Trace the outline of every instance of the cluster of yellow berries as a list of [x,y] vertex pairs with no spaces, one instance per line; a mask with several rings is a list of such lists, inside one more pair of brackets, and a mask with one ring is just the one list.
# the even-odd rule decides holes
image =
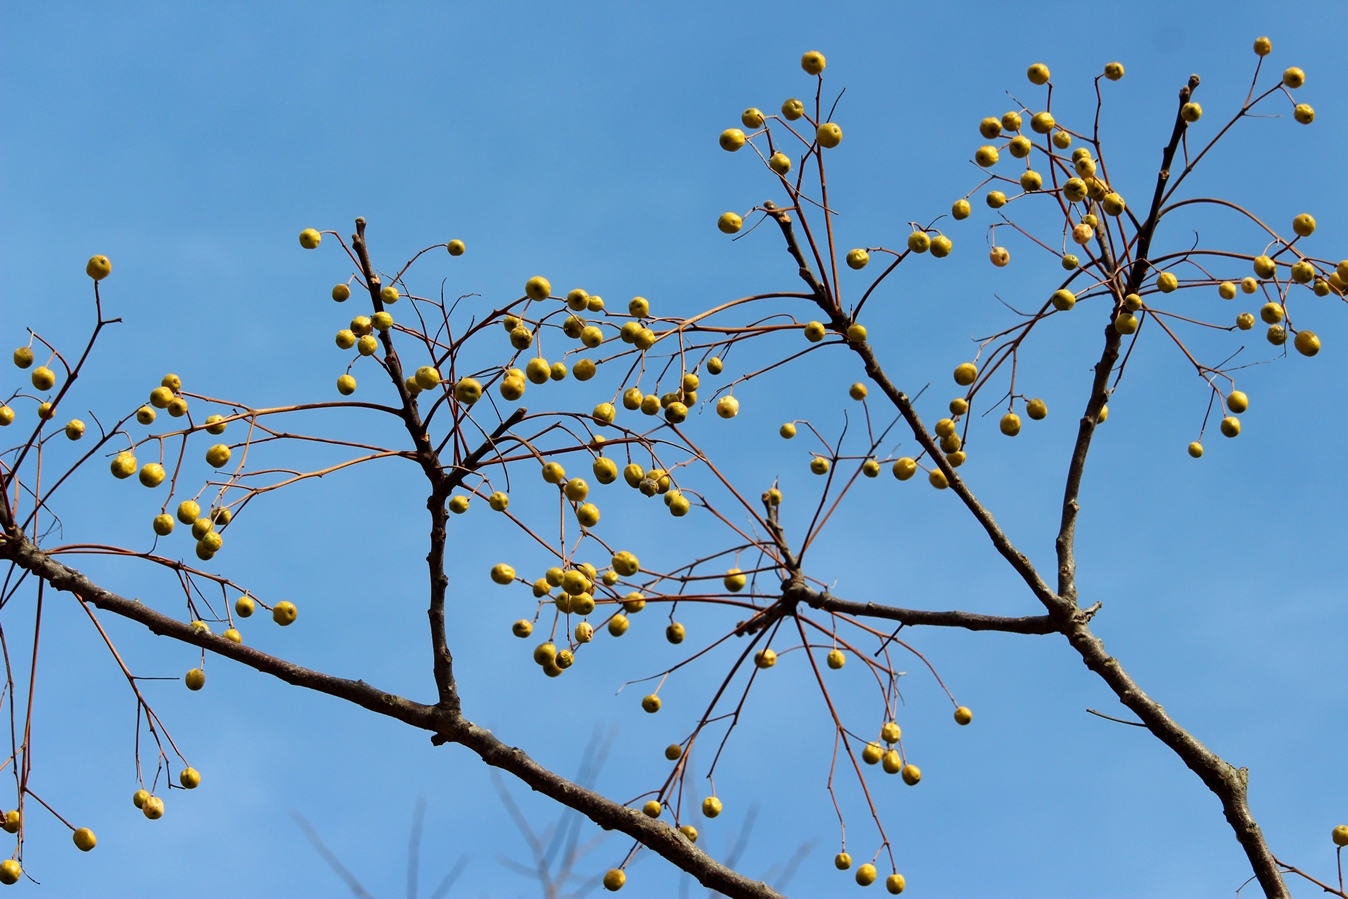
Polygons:
[[[605,627],[613,637],[622,637],[631,625],[628,616],[642,611],[646,605],[646,597],[638,591],[631,591],[620,597],[614,592],[609,600],[596,600],[595,593],[601,585],[611,591],[623,578],[636,575],[640,570],[639,559],[631,551],[621,550],[612,555],[612,567],[601,573],[592,563],[582,562],[568,568],[557,566],[549,567],[531,586],[534,597],[543,602],[551,601],[558,614],[576,615],[583,619],[573,627],[571,648],[559,650],[551,640],[536,646],[532,657],[549,677],[557,677],[574,663],[574,649],[593,640],[595,627],[585,618],[594,612],[600,601],[621,606],[621,611],[609,616]],[[500,562],[490,570],[491,580],[505,586],[517,581],[517,574],[513,566]],[[534,626],[529,619],[519,619],[512,626],[512,633],[523,640],[532,635]],[[553,590],[558,588],[559,592],[554,597]]]
[[[813,140],[802,139],[810,153],[820,149],[834,149],[842,143],[843,131],[839,124],[831,121],[813,122],[806,116],[804,103],[796,98],[789,98],[781,104],[779,115],[769,116],[756,107],[746,108],[741,115],[741,124],[752,132],[748,134],[740,128],[727,128],[718,137],[719,146],[728,152],[736,152],[744,147],[761,128],[766,133],[768,118],[774,118],[784,122],[793,122],[803,119],[814,127]],[[801,67],[808,75],[821,77],[827,63],[824,55],[817,51],[809,51],[801,57]],[[779,149],[766,158],[769,169],[783,179],[792,169],[792,159]],[[735,234],[743,228],[743,217],[736,212],[728,211],[718,216],[717,227],[724,234]]]

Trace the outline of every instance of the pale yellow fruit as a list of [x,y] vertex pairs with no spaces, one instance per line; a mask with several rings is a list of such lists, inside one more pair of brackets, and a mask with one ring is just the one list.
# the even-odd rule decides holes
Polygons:
[[836,148],[840,144],[843,137],[843,133],[841,128],[837,123],[831,122],[827,122],[818,126],[816,130],[816,139],[819,145],[824,148]]
[[112,266],[110,260],[105,255],[95,255],[90,258],[86,265],[86,274],[94,280],[99,281],[105,278],[110,274]]
[[731,211],[726,211],[718,218],[717,227],[722,233],[733,234],[741,230],[743,223],[742,217],[736,213]]

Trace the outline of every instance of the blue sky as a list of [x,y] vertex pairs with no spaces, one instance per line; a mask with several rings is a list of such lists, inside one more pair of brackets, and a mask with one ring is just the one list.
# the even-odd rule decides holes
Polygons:
[[[303,254],[294,237],[305,226],[347,232],[364,215],[377,265],[393,270],[423,247],[461,237],[466,256],[433,255],[410,276],[423,291],[508,300],[533,273],[681,315],[752,292],[799,287],[778,235],[766,227],[733,244],[713,226],[720,212],[780,198],[765,171],[715,145],[747,105],[769,109],[812,88],[797,62],[805,49],[823,50],[846,139],[828,158],[840,244],[894,246],[977,184],[978,120],[1041,98],[1023,74],[1037,60],[1053,67],[1057,117],[1080,122],[1093,111],[1092,77],[1117,58],[1128,76],[1107,88],[1103,131],[1114,180],[1140,206],[1153,180],[1179,86],[1196,71],[1209,134],[1245,97],[1258,34],[1273,37],[1272,72],[1301,65],[1317,121],[1306,129],[1284,118],[1244,121],[1193,177],[1192,191],[1234,199],[1282,230],[1299,211],[1318,216],[1311,254],[1348,257],[1347,186],[1335,163],[1345,143],[1345,59],[1336,47],[1348,14],[1335,2],[1298,3],[1294,17],[1257,3],[1141,4],[1131,13],[1014,12],[1003,4],[506,4],[25,4],[0,13],[0,208],[4,209],[0,330],[17,347],[27,325],[69,349],[92,321],[84,259],[96,251],[113,258],[104,307],[118,318],[71,403],[113,418],[173,370],[190,390],[262,404],[327,400],[346,361],[330,342],[351,311],[325,298],[350,269],[333,242]],[[1209,435],[1201,462],[1183,453],[1201,423],[1207,396],[1172,347],[1142,340],[1094,449],[1084,490],[1079,559],[1083,598],[1104,602],[1096,632],[1153,696],[1213,749],[1251,771],[1251,806],[1280,858],[1329,876],[1329,828],[1347,819],[1345,641],[1340,395],[1348,340],[1343,307],[1325,300],[1301,313],[1325,344],[1313,361],[1249,341],[1238,383],[1252,398],[1238,441]],[[376,896],[402,895],[408,826],[419,796],[428,803],[422,894],[461,859],[468,861],[454,896],[536,896],[538,886],[502,863],[529,859],[484,767],[460,748],[432,748],[424,735],[215,659],[199,695],[170,680],[143,686],[205,782],[195,793],[171,792],[165,820],[147,823],[132,807],[134,704],[83,614],[60,600],[47,605],[33,752],[35,788],[75,823],[95,828],[100,847],[78,858],[58,823],[31,812],[24,867],[54,895],[342,895],[343,887],[289,816],[298,810]],[[1119,707],[1060,640],[925,630],[908,635],[977,720],[955,728],[946,699],[915,658],[903,664],[905,748],[925,773],[915,790],[882,781],[878,801],[913,896],[1230,896],[1248,872],[1214,798],[1148,734],[1085,714]],[[294,597],[302,618],[288,631],[251,623],[246,641],[299,662],[428,700],[429,656],[424,637],[424,501],[412,472],[390,465],[308,483],[253,510],[218,561],[266,595]],[[606,660],[545,681],[508,630],[529,604],[486,578],[496,560],[531,571],[542,557],[481,514],[453,539],[451,630],[468,716],[565,774],[573,774],[595,729],[614,735],[598,787],[626,800],[664,779],[663,745],[685,734],[729,658],[723,654],[667,684],[660,716],[642,715],[628,681],[676,660],[652,618],[605,647]],[[787,893],[847,896],[858,887],[832,867],[839,831],[825,790],[832,731],[806,667],[789,655],[757,686],[716,781],[727,814],[699,825],[708,851],[724,856],[752,808],[757,811],[740,868],[757,876],[811,846]],[[810,572],[849,598],[1020,615],[1040,611],[951,495],[885,476],[852,494],[811,553]],[[990,211],[977,206],[970,221],[940,224],[956,243],[951,258],[905,264],[864,317],[891,376],[935,419],[971,339],[1010,322],[1004,306],[1041,302],[1059,280],[1055,261],[1002,231],[1015,263],[996,270],[986,260]],[[1049,571],[1062,474],[1103,323],[1083,317],[1043,331],[1020,368],[1053,412],[1012,442],[987,431],[965,470],[974,491],[1042,570]],[[740,389],[741,417],[697,424],[729,474],[754,494],[778,476],[789,498],[811,496],[808,443],[775,438],[781,420],[807,418],[836,435],[855,360],[821,353]],[[62,499],[63,539],[140,544],[154,500],[95,469]],[[657,516],[625,494],[603,509],[644,560],[680,561],[724,535]],[[104,624],[137,674],[178,679],[199,657],[112,619]],[[1229,216],[1167,222],[1166,247],[1201,241],[1251,253],[1262,246]],[[115,589],[178,614],[172,581],[92,559],[82,565]],[[688,883],[649,854],[631,868],[630,893],[679,897]],[[850,852],[867,859],[878,845],[857,797],[844,789]],[[860,722],[875,711],[856,665],[834,696]],[[628,843],[609,836],[582,863],[594,875],[623,858]],[[510,793],[540,829],[559,813],[512,783]],[[6,609],[6,632],[31,629],[31,597]],[[1229,315],[1213,292],[1193,293],[1194,315]],[[727,624],[718,614],[688,614],[698,637]],[[1228,336],[1196,345],[1215,356],[1239,345]],[[599,401],[571,383],[557,397]]]

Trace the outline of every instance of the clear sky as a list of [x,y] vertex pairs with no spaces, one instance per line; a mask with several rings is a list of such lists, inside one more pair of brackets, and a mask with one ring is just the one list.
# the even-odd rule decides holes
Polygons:
[[[349,231],[364,215],[378,266],[393,270],[424,246],[463,238],[466,256],[431,255],[411,276],[423,292],[510,300],[532,274],[679,315],[754,292],[800,289],[775,229],[732,242],[713,227],[719,213],[781,198],[766,171],[715,142],[748,105],[771,109],[812,89],[799,54],[821,49],[847,138],[828,160],[840,243],[895,246],[975,186],[979,119],[1043,99],[1024,72],[1036,60],[1052,66],[1058,116],[1084,129],[1093,110],[1092,78],[1116,58],[1128,75],[1104,89],[1112,178],[1143,206],[1184,80],[1199,72],[1207,135],[1239,107],[1254,67],[1253,38],[1272,36],[1272,73],[1301,65],[1316,123],[1294,125],[1287,102],[1238,126],[1193,178],[1192,191],[1236,200],[1282,231],[1303,210],[1320,220],[1308,253],[1348,258],[1344,8],[1340,2],[1080,5],[783,3],[8,4],[0,15],[1,332],[16,347],[29,325],[67,349],[83,338],[93,317],[84,261],[95,252],[113,259],[104,308],[122,320],[98,347],[74,405],[114,419],[172,370],[190,390],[261,404],[328,400],[346,361],[330,337],[351,313],[326,298],[350,267],[333,242],[305,254],[294,239],[303,227]],[[1252,401],[1238,441],[1208,433],[1203,460],[1187,458],[1208,402],[1201,381],[1163,341],[1141,341],[1088,467],[1079,549],[1083,599],[1103,602],[1096,633],[1167,710],[1228,761],[1251,768],[1251,806],[1280,858],[1329,877],[1331,827],[1348,819],[1346,653],[1344,424],[1331,407],[1343,390],[1348,332],[1342,303],[1301,306],[1325,347],[1316,359],[1282,358],[1253,333],[1237,377]],[[531,858],[485,767],[460,748],[431,748],[426,735],[214,659],[205,691],[189,694],[178,680],[200,655],[113,619],[105,627],[143,685],[204,782],[195,793],[170,792],[165,819],[149,823],[133,808],[135,704],[87,619],[62,596],[47,604],[33,740],[34,789],[101,841],[87,856],[31,804],[25,867],[53,895],[342,896],[345,888],[290,816],[298,811],[375,896],[404,895],[408,831],[418,797],[427,801],[420,895],[462,861],[454,896],[537,896],[537,883],[509,866]],[[905,748],[925,773],[917,789],[881,779],[876,798],[913,896],[1230,896],[1249,872],[1215,799],[1149,734],[1086,714],[1121,708],[1058,638],[908,631],[976,722],[956,728],[947,700],[916,658],[903,662]],[[405,465],[334,476],[252,506],[218,563],[265,595],[294,597],[302,615],[287,631],[254,619],[244,640],[298,662],[430,702],[430,653],[424,637],[424,496]],[[625,801],[664,779],[663,746],[685,735],[731,656],[723,652],[669,682],[661,715],[644,716],[626,682],[675,661],[658,619],[638,617],[602,661],[547,681],[508,628],[531,604],[486,578],[497,560],[531,573],[543,557],[481,513],[452,538],[451,632],[468,716],[567,776],[576,774],[595,732],[612,737],[597,787]],[[832,742],[826,711],[797,652],[758,683],[715,781],[727,813],[700,826],[707,850],[724,859],[751,819],[739,867],[758,877],[809,848],[786,891],[799,896],[850,895],[859,888],[831,865],[840,835],[825,787]],[[811,551],[810,572],[848,598],[1016,615],[1041,611],[951,495],[884,476],[859,485]],[[904,264],[864,317],[889,372],[933,420],[948,398],[950,368],[973,353],[971,338],[1011,323],[1006,307],[1042,302],[1061,277],[1053,258],[1003,229],[1014,265],[996,270],[986,261],[991,212],[977,203],[970,221],[940,223],[956,244],[951,258]],[[1019,372],[1053,412],[1012,442],[989,419],[965,469],[973,490],[1047,573],[1063,472],[1104,322],[1098,316],[1044,329]],[[796,533],[819,482],[806,473],[810,444],[775,437],[780,422],[801,417],[836,435],[856,360],[821,353],[740,389],[741,417],[697,422],[731,476],[754,496],[780,475]],[[62,540],[142,544],[153,500],[97,470],[61,502]],[[723,537],[691,517],[679,527],[625,493],[603,509],[644,561],[672,563]],[[1263,247],[1231,218],[1191,214],[1158,237],[1172,251],[1200,241],[1250,253]],[[175,584],[131,566],[75,559],[113,589],[181,615]],[[648,852],[631,869],[628,892],[647,897],[693,895],[688,880]],[[879,845],[854,789],[843,789],[849,851],[861,861]],[[860,721],[875,710],[857,664],[834,690]],[[579,863],[587,878],[622,860],[630,844],[609,835]],[[31,639],[31,594],[4,609],[12,653]],[[560,813],[512,782],[505,787],[540,831]],[[1192,294],[1195,317],[1234,315],[1212,291]],[[691,643],[734,621],[690,612]],[[1196,339],[1212,362],[1241,345],[1226,333],[1222,344]],[[556,396],[600,401],[569,383]]]

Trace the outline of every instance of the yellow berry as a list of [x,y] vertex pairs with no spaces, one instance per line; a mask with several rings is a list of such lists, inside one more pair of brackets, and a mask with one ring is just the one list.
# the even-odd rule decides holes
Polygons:
[[827,122],[818,126],[816,133],[816,140],[821,147],[828,148],[836,148],[841,142],[843,135],[841,127],[837,123],[831,122]]
[[105,255],[95,255],[90,258],[86,265],[86,274],[94,280],[99,281],[105,278],[110,274],[112,266],[110,260]]
[[1308,357],[1316,355],[1320,351],[1321,345],[1319,338],[1315,333],[1307,330],[1297,332],[1294,342],[1294,346],[1297,351],[1303,355]]
[[552,290],[550,282],[545,278],[541,276],[534,276],[527,281],[525,287],[525,295],[530,298],[536,300],[543,300],[550,297]]
[[743,131],[737,128],[731,128],[723,131],[719,138],[719,143],[721,148],[729,152],[733,152],[738,150],[744,146],[746,142],[746,137]]
[[302,247],[306,249],[313,249],[318,247],[321,241],[321,235],[316,229],[308,228],[300,232],[299,237],[299,241]]

